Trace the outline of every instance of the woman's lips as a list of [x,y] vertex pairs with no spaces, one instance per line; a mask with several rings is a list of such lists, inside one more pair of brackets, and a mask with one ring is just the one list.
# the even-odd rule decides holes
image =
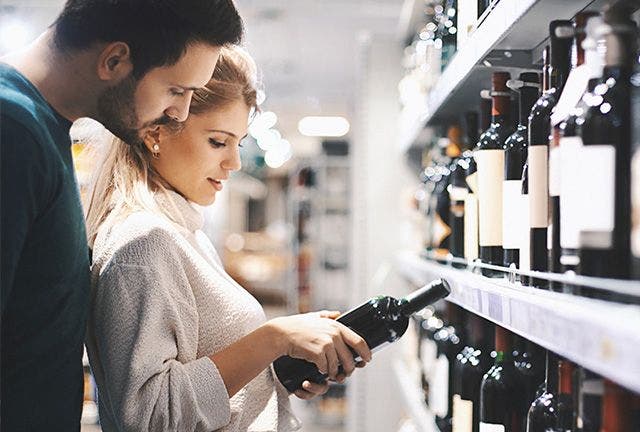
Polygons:
[[223,189],[223,185],[220,181],[209,178],[206,179],[213,185],[213,186],[217,191],[221,191]]

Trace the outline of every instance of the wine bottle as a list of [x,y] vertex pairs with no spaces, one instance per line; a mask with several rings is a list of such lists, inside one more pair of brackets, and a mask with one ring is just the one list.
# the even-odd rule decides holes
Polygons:
[[[548,73],[543,77],[544,91],[542,95],[534,105],[528,119],[529,148],[528,153],[528,190],[530,202],[530,263],[531,270],[544,271],[548,270],[547,235],[549,204],[548,167],[549,140],[551,131],[551,113],[557,102],[567,78],[570,68],[570,59],[571,39],[558,37],[556,29],[572,26],[571,22],[566,20],[553,20],[549,26],[549,30],[551,45],[549,53],[550,59]],[[546,287],[545,281],[532,279],[533,286]]]
[[[364,338],[368,346],[372,350],[399,339],[407,329],[409,316],[440,299],[445,298],[450,292],[450,287],[444,279],[438,279],[399,300],[389,296],[381,296],[375,297],[337,318],[338,321],[350,328]],[[305,380],[321,383],[326,381],[327,375],[319,372],[315,364],[299,359],[283,355],[274,362],[274,370],[281,383],[291,392],[299,389]]]
[[[469,147],[477,142],[478,115],[474,112],[465,113],[466,129],[465,147],[461,156],[453,161],[450,170],[450,183],[448,187],[451,205],[450,210],[450,224],[451,228],[450,245],[450,252],[453,257],[460,258],[464,258],[464,248],[465,244],[464,235],[465,218],[464,209],[465,203],[468,193],[468,187],[466,183],[466,173],[471,155],[473,154],[469,151]],[[453,267],[464,267],[460,264],[454,263]]]
[[619,386],[608,380],[604,381],[604,393],[602,403],[602,422],[600,432],[631,432],[631,404],[632,398],[630,393]]
[[493,344],[493,330],[490,323],[477,315],[470,313],[467,322],[468,343],[456,357],[454,368],[453,394],[452,401],[453,408],[452,417],[452,432],[479,432],[480,410],[480,388],[483,376],[491,366],[490,354]]
[[503,234],[504,266],[509,267],[512,263],[518,268],[520,263],[519,253],[521,245],[522,232],[528,230],[528,225],[522,225],[528,220],[523,213],[524,209],[522,203],[522,172],[527,156],[527,130],[528,116],[534,103],[538,97],[540,88],[538,74],[527,72],[520,75],[519,80],[511,80],[507,83],[510,88],[519,92],[519,121],[516,131],[507,138],[504,145],[505,162],[504,167],[503,200]]
[[546,373],[544,392],[535,399],[531,405],[527,415],[526,432],[547,432],[548,430],[569,431],[573,429],[574,421],[573,386],[573,367],[571,363],[558,357],[551,352],[547,352]]
[[631,247],[632,251],[631,275],[633,279],[640,280],[640,63],[635,63],[636,71],[631,81],[633,85],[631,93],[632,127],[632,139],[633,151],[631,181],[632,205]]
[[512,354],[511,334],[505,329],[496,325],[495,334],[495,341],[494,364],[484,376],[481,384],[480,397],[480,417],[479,432],[520,432],[522,424],[522,418],[518,416],[516,397],[518,391],[516,374]]
[[[466,168],[466,182],[468,189],[468,193],[465,199],[465,205],[464,209],[466,217],[464,221],[465,257],[468,262],[474,261],[479,257],[478,224],[478,201],[477,197],[478,189],[478,182],[477,165],[474,157],[464,158],[467,163]],[[481,110],[480,125],[482,131],[486,130],[490,125],[492,101],[483,98],[481,101]]]
[[463,329],[461,322],[462,315],[459,306],[447,301],[446,308],[446,317],[449,324],[437,332],[434,336],[437,346],[437,350],[438,354],[434,370],[433,381],[429,387],[434,390],[429,404],[436,417],[436,422],[441,432],[451,431],[452,405],[454,366],[455,358],[464,340]]
[[514,362],[516,370],[517,380],[517,386],[520,390],[517,395],[518,403],[518,410],[523,419],[523,426],[522,430],[526,430],[526,419],[528,411],[532,401],[536,399],[538,390],[545,380],[545,361],[544,350],[530,340],[524,340],[518,356],[514,356]]
[[583,145],[580,156],[580,177],[583,193],[581,201],[580,263],[579,272],[584,275],[617,278],[629,278],[631,264],[630,241],[631,211],[630,180],[631,166],[630,105],[629,96],[631,89],[630,80],[635,60],[636,28],[628,10],[610,8],[605,15],[605,21],[610,25],[606,38],[606,55],[602,81],[594,90],[595,97],[589,100],[589,105],[580,122],[579,131]]
[[444,327],[444,323],[438,311],[434,309],[433,314],[423,321],[420,356],[421,360],[421,381],[425,405],[430,405],[431,385],[432,377],[438,355],[437,350],[437,345],[435,339],[435,334]]
[[[602,74],[604,58],[597,48],[597,38],[596,31],[602,24],[602,18],[597,14],[585,12],[576,16],[574,49],[576,53],[576,68],[571,72],[567,85],[575,95],[568,92],[563,93],[559,105],[565,100],[566,109],[552,114],[552,121],[560,121],[558,126],[560,130],[560,164],[562,168],[562,180],[560,186],[560,250],[559,264],[562,272],[575,272],[579,263],[578,255],[581,211],[580,191],[583,186],[580,182],[580,156],[583,142],[577,133],[577,120],[587,107],[585,100],[589,99]],[[563,291],[570,293],[579,294],[580,287],[564,283]]]
[[[509,120],[510,108],[510,92],[506,85],[510,77],[508,72],[493,72],[492,77],[492,124],[481,136],[476,147],[474,155],[477,164],[478,176],[479,234],[480,257],[483,263],[502,266],[503,262],[502,235],[502,191],[504,172],[504,153],[503,146],[506,139],[513,131]],[[486,276],[501,277],[502,273],[486,269],[481,272]]]

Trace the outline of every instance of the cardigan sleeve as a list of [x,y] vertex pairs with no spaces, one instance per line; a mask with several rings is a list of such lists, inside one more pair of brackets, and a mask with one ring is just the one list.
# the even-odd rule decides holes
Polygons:
[[101,408],[108,409],[119,430],[126,431],[158,430],[167,431],[208,431],[218,429],[229,423],[231,415],[229,396],[222,378],[213,361],[207,357],[184,361],[177,358],[179,350],[186,350],[180,344],[197,343],[197,312],[183,264],[168,233],[156,230],[131,242],[115,254],[113,259],[102,271],[95,285],[89,324],[95,344],[92,362],[98,362],[104,378],[98,386]]

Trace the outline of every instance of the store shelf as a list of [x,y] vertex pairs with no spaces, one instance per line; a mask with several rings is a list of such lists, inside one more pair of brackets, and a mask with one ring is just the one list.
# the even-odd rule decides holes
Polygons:
[[441,432],[435,422],[435,416],[428,408],[424,402],[422,390],[415,385],[410,378],[402,361],[398,360],[393,363],[393,369],[399,386],[401,391],[401,395],[410,416],[419,432]]
[[[620,304],[527,287],[501,279],[490,279],[466,270],[460,270],[422,258],[417,253],[403,252],[397,256],[398,270],[415,285],[422,285],[436,278],[445,278],[450,283],[452,290],[449,300],[514,332],[634,391],[640,392],[640,306]],[[640,293],[640,283],[629,282],[625,285],[634,285]]]
[[[491,72],[497,68],[508,71],[515,75],[523,70],[533,68],[539,61],[540,48],[548,37],[548,23],[555,19],[570,19],[583,9],[600,10],[606,2],[605,0],[524,0],[512,1],[500,0],[455,55],[427,96],[426,104],[423,112],[412,113],[413,122],[407,122],[407,130],[399,132],[405,142],[401,144],[401,148],[409,148],[425,126],[438,124],[458,118],[462,111],[478,105],[480,91],[488,86],[490,82]],[[413,22],[405,17],[406,22]]]

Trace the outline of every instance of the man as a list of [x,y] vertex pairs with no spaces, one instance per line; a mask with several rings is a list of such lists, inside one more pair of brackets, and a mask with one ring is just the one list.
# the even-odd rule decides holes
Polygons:
[[69,0],[53,25],[25,50],[0,60],[1,242],[1,359],[0,428],[4,431],[79,431],[83,389],[82,358],[89,289],[89,263],[83,215],[72,165],[69,132],[71,122],[81,117],[91,117],[101,122],[113,133],[128,142],[139,139],[143,132],[172,118],[182,121],[186,119],[193,89],[204,86],[211,77],[222,45],[240,42],[242,35],[242,22],[231,0]]

